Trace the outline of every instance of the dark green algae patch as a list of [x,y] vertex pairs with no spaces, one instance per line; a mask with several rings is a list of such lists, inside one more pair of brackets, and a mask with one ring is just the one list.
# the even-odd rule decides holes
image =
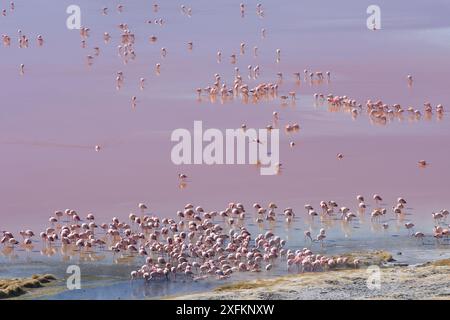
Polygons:
[[32,275],[31,277],[27,278],[0,279],[0,299],[6,299],[11,298],[18,297],[27,293],[31,290],[37,288],[41,288],[50,284],[51,283],[56,281],[57,279],[54,275],[48,274],[42,275]]

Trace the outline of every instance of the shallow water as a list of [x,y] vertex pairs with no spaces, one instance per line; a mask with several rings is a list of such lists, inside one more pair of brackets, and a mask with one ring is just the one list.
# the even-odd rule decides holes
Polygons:
[[[297,267],[286,268],[286,258],[280,258],[273,262],[274,268],[268,272],[264,271],[259,273],[247,272],[234,273],[230,279],[218,280],[214,277],[195,281],[182,275],[178,275],[169,281],[163,279],[146,282],[141,279],[130,281],[129,274],[145,263],[145,258],[124,253],[114,254],[108,250],[84,251],[80,253],[78,250],[66,252],[58,245],[54,245],[51,250],[42,250],[40,243],[35,243],[32,250],[18,248],[7,254],[0,255],[0,273],[2,277],[27,277],[33,274],[53,273],[60,280],[52,290],[44,291],[40,294],[23,297],[37,299],[139,299],[148,298],[155,299],[210,290],[226,283],[244,280],[262,279],[298,273]],[[376,250],[384,250],[392,253],[395,263],[414,265],[450,257],[450,242],[445,238],[438,245],[433,237],[427,236],[423,242],[415,240],[396,219],[383,219],[390,224],[389,230],[383,230],[378,223],[372,223],[366,216],[347,225],[339,219],[329,220],[325,223],[313,222],[303,218],[297,218],[288,226],[280,217],[279,222],[259,226],[247,217],[245,224],[253,235],[270,230],[288,241],[286,248],[294,250],[308,246],[315,254],[324,254],[328,256],[338,256],[345,253],[364,252]],[[67,268],[73,265],[80,266],[81,282],[81,290],[67,290],[66,281],[71,274],[67,272]],[[319,243],[311,243],[304,239],[303,231],[310,230],[314,236],[321,226],[327,229],[327,239],[322,247]],[[155,260],[157,255],[152,256]]]
[[[102,4],[84,0],[77,1],[82,10],[82,24],[92,30],[85,49],[81,48],[79,32],[65,28],[67,1],[38,0],[33,6],[17,0],[15,12],[0,18],[0,32],[12,36],[11,48],[0,47],[0,171],[0,229],[15,231],[27,228],[43,229],[48,218],[57,209],[73,208],[83,216],[92,211],[100,222],[115,216],[126,218],[139,201],[147,203],[153,213],[171,217],[188,202],[201,205],[206,211],[223,209],[230,201],[242,202],[248,210],[254,202],[276,202],[280,208],[292,207],[298,218],[287,231],[281,216],[277,231],[293,248],[304,247],[303,231],[310,227],[303,208],[306,202],[318,209],[320,200],[333,200],[354,210],[356,194],[381,194],[389,209],[400,195],[408,201],[407,219],[415,222],[417,230],[430,234],[433,224],[430,213],[450,206],[449,193],[450,120],[446,111],[441,119],[434,115],[415,120],[405,115],[403,120],[394,120],[384,125],[373,124],[364,112],[353,120],[348,112],[330,112],[328,106],[314,103],[313,93],[347,95],[364,104],[368,98],[422,109],[425,100],[448,108],[450,101],[447,82],[450,68],[448,37],[450,25],[446,15],[450,8],[448,1],[415,4],[405,1],[377,1],[382,11],[382,30],[370,31],[366,28],[366,8],[372,2],[357,0],[326,4],[291,0],[263,3],[265,18],[258,18],[255,13],[256,3],[248,3],[245,18],[239,15],[239,1],[194,1],[192,18],[180,14],[181,1],[165,1],[155,14],[150,4],[124,0],[125,11],[119,15],[111,3],[108,16],[101,16]],[[280,158],[283,168],[279,176],[261,176],[258,169],[249,165],[221,166],[175,166],[170,159],[172,130],[179,128],[192,129],[194,120],[201,120],[207,128],[238,128],[244,122],[248,127],[263,128],[272,122],[272,113],[275,109],[280,115],[279,127],[297,122],[302,128],[292,135],[281,134]],[[429,236],[424,247],[409,237],[403,226],[391,220],[389,231],[375,230],[367,213],[365,224],[359,219],[344,231],[338,220],[328,230],[324,253],[332,254],[363,249],[389,249],[403,252],[402,259],[414,263],[449,253],[446,245],[437,246]],[[238,100],[212,103],[205,97],[198,101],[194,89],[212,84],[216,72],[231,86],[235,66],[239,67],[245,81],[252,85],[263,81],[276,82],[276,72],[284,72],[279,94],[297,91],[296,104],[281,105],[280,99],[245,104]],[[55,298],[83,297],[132,298],[136,296],[127,279],[134,265],[121,272],[111,270],[105,274],[120,277],[108,290],[88,289],[80,293],[63,293]],[[125,21],[136,35],[136,59],[125,65],[117,55],[119,31],[117,25]],[[304,70],[331,70],[332,82],[311,85],[303,80],[297,85],[291,73]],[[139,289],[137,295],[159,296],[161,290],[169,294],[198,287],[161,284],[158,290]],[[18,264],[24,253],[19,252],[19,261],[0,255],[1,276],[27,272],[3,267],[9,263]],[[31,38],[30,48],[19,49],[15,40],[18,28]],[[257,81],[245,79],[248,64],[261,66],[261,76]],[[63,275],[64,271],[55,260],[44,258],[44,267]],[[121,90],[115,90],[115,77],[118,70],[124,71],[125,83]],[[84,58],[100,46],[100,55],[89,68]],[[179,189],[177,175],[181,171],[189,176],[186,189]],[[45,45],[39,49],[35,43],[36,34],[44,35]],[[162,27],[145,21],[162,17],[166,22]],[[106,30],[113,36],[109,45],[103,42],[102,35]],[[416,162],[425,158],[431,165],[420,170]],[[147,78],[146,90],[139,90],[139,77]],[[247,43],[246,55],[239,55],[240,42]],[[413,87],[407,87],[406,74],[413,74]],[[275,63],[275,51],[281,47],[281,62]],[[222,63],[215,62],[217,50],[223,51]],[[236,66],[229,63],[232,52],[238,55]],[[25,76],[18,75],[20,63],[25,63]],[[158,77],[154,71],[156,63],[161,63],[161,73]],[[139,100],[132,110],[130,100],[134,94]],[[154,45],[147,40],[152,34],[159,37]],[[167,57],[161,59],[160,48],[167,47]],[[261,39],[260,28],[267,28],[267,38]],[[259,57],[253,57],[252,47],[259,47]],[[41,260],[38,254],[30,254],[30,260]],[[191,53],[187,48],[187,41],[194,41]],[[0,1],[0,9],[8,6],[9,1]],[[93,151],[96,144],[103,146],[101,152]],[[337,160],[336,153],[342,153],[345,159]],[[296,141],[296,147],[289,148],[289,141]],[[316,233],[321,224],[311,226]]]

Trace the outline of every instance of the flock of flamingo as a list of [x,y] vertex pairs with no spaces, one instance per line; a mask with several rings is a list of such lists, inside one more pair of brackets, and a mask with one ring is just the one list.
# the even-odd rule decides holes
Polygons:
[[[435,113],[438,120],[442,120],[444,113],[444,108],[442,104],[438,104],[434,108],[430,102],[425,102],[422,111],[409,105],[406,109],[402,108],[400,104],[386,104],[381,100],[373,101],[367,100],[365,109],[371,121],[378,124],[386,124],[394,119],[402,120],[406,116],[409,120],[418,121],[421,119],[430,120]],[[326,95],[317,93],[315,93],[314,97],[316,105],[322,105],[325,100],[328,104],[331,112],[343,111],[351,113],[352,118],[355,118],[364,111],[363,105],[355,100],[350,98],[347,96],[335,96],[331,94]]]
[[[358,267],[362,261],[342,256],[329,256],[312,253],[313,246],[319,245],[318,250],[323,250],[327,240],[326,221],[339,220],[348,224],[365,216],[367,206],[364,197],[359,195],[357,199],[357,209],[353,211],[345,206],[340,207],[335,201],[321,201],[319,213],[309,204],[305,205],[306,212],[305,219],[313,220],[319,219],[323,226],[315,236],[311,230],[304,231],[305,248],[289,248],[287,241],[272,232],[274,223],[282,219],[291,226],[296,216],[292,208],[285,208],[280,215],[274,202],[265,207],[254,203],[254,214],[249,214],[241,203],[231,203],[222,211],[206,211],[202,208],[188,203],[182,211],[177,212],[178,219],[162,218],[148,212],[147,206],[142,203],[138,205],[141,214],[132,213],[125,222],[114,216],[109,222],[98,223],[93,214],[87,214],[84,219],[74,210],[57,211],[49,219],[50,226],[38,234],[30,230],[20,231],[21,241],[9,231],[4,230],[0,242],[3,247],[2,253],[6,255],[12,254],[17,246],[30,252],[37,242],[41,242],[43,255],[53,255],[58,248],[64,257],[71,255],[90,256],[96,252],[111,253],[115,258],[138,257],[144,262],[138,269],[131,272],[131,279],[142,278],[146,280],[186,278],[203,279],[211,276],[224,279],[237,272],[252,272],[269,271],[277,264],[284,263],[288,271],[295,269],[299,272],[314,271],[324,271],[345,266]],[[223,102],[238,97],[245,103],[279,99],[284,103],[297,101],[297,93],[293,91],[279,95],[283,82],[283,73],[278,73],[274,82],[261,82],[253,86],[246,83],[240,69],[235,67],[235,76],[231,87],[221,80],[221,76],[216,73],[212,84],[204,88],[196,88],[198,100],[207,95],[213,103],[219,96]],[[375,102],[368,100],[366,104],[366,112],[373,121],[384,123],[405,113],[417,120],[435,113],[441,118],[445,108],[440,104],[435,107],[425,102],[423,111],[410,107],[403,109],[399,104],[387,105],[380,100]],[[400,197],[392,208],[382,206],[382,198],[378,195],[373,195],[375,204],[370,214],[371,222],[385,229],[389,228],[387,214],[403,224],[409,235],[423,242],[427,234],[415,229],[414,223],[405,220],[405,200]],[[346,96],[327,95],[316,93],[313,100],[318,104],[327,103],[332,109],[349,111],[354,118],[363,112],[363,105]],[[125,22],[118,25],[121,33],[117,53],[126,65],[137,57],[134,45],[136,38]],[[436,226],[429,232],[438,244],[448,239],[450,227],[447,223],[449,210],[442,210],[431,214]],[[320,84],[331,79],[331,71],[303,71],[303,81]],[[248,65],[246,78],[255,81],[261,76],[261,65]],[[91,29],[84,27],[80,28],[81,47],[86,48]],[[29,47],[29,38],[18,29],[18,44],[21,49]],[[97,46],[86,57],[87,64],[91,66],[102,51]],[[120,90],[125,80],[124,71],[116,71],[116,89]],[[262,231],[254,237],[246,226],[254,222]],[[297,123],[285,125],[286,132],[297,132],[301,126]],[[193,9],[182,5],[181,14],[191,17]],[[11,36],[4,34],[2,38],[3,46],[11,46]],[[163,26],[167,21],[159,18],[145,22]],[[264,17],[264,7],[259,3],[256,8],[257,16]],[[145,89],[146,78],[140,77],[137,82],[141,91]],[[247,43],[241,43],[239,47],[240,55],[245,55],[247,48]],[[279,63],[281,59],[281,49],[277,49],[274,54],[275,62]],[[234,52],[230,57],[230,63],[235,66],[239,56]],[[44,45],[43,35],[37,35],[36,42],[39,47]],[[294,72],[295,82],[302,82],[302,72]],[[102,36],[105,43],[111,42],[111,35],[107,31]],[[157,63],[154,68],[156,75],[161,73],[162,63]],[[168,48],[162,47],[160,53],[163,60],[168,53]],[[138,100],[137,95],[130,98],[132,107],[136,107]],[[246,5],[240,4],[240,14],[245,17]],[[222,51],[217,51],[217,63],[222,63]],[[158,42],[158,36],[152,35],[149,39],[150,43]],[[25,64],[20,64],[20,74],[25,76]],[[194,43],[190,40],[187,44],[188,51],[193,49]],[[275,121],[279,119],[279,113],[275,110],[272,115]],[[117,5],[117,12],[122,13],[125,6]],[[110,14],[107,7],[101,9],[103,15]],[[419,166],[427,166],[426,160],[419,160]],[[258,56],[258,47],[253,47],[253,55]],[[10,3],[10,13],[15,10],[14,2]],[[153,11],[158,12],[160,6],[154,3]],[[261,29],[261,36],[266,38],[266,29]],[[408,75],[408,85],[412,85],[412,76]],[[179,174],[180,181],[188,177],[184,174]],[[5,16],[9,13],[4,8],[1,13]],[[95,150],[100,151],[102,146],[96,145]],[[344,156],[338,153],[338,160]],[[241,124],[244,131],[247,125]],[[292,148],[296,143],[290,142]]]
[[[346,256],[329,256],[313,253],[313,247],[320,251],[326,246],[328,222],[336,219],[347,225],[358,219],[364,219],[367,206],[363,195],[357,195],[356,211],[344,206],[340,207],[335,201],[321,201],[319,205],[321,209],[318,213],[309,203],[305,205],[306,212],[303,218],[310,223],[316,219],[320,219],[321,227],[316,236],[312,234],[312,227],[304,231],[305,247],[297,249],[290,247],[286,241],[272,231],[276,223],[284,220],[289,228],[293,227],[296,215],[291,207],[280,211],[275,203],[270,203],[265,207],[257,203],[253,204],[253,213],[247,211],[241,203],[230,203],[223,211],[206,211],[202,207],[186,204],[183,210],[177,212],[177,219],[162,218],[150,213],[146,204],[142,203],[138,204],[139,214],[130,213],[128,220],[122,221],[114,216],[110,222],[98,223],[91,212],[84,219],[74,210],[57,211],[48,220],[50,225],[38,234],[31,230],[19,231],[20,241],[9,231],[4,231],[0,242],[3,247],[2,253],[6,255],[12,254],[16,247],[31,252],[38,241],[42,247],[41,254],[52,255],[58,251],[66,259],[73,255],[88,260],[99,260],[98,253],[111,254],[115,261],[137,258],[143,260],[144,264],[130,274],[132,279],[142,278],[146,280],[171,279],[181,278],[198,280],[213,277],[224,280],[236,272],[252,272],[269,271],[275,266],[285,265],[288,272],[324,271],[340,267],[357,267],[363,262],[359,259]],[[425,237],[434,237],[438,246],[450,238],[450,226],[446,223],[450,212],[444,209],[432,214],[435,225],[430,234],[415,230],[415,224],[410,221],[405,222],[406,212],[405,208],[406,200],[400,196],[392,208],[383,207],[381,195],[373,195],[374,204],[370,216],[371,222],[385,229],[389,228],[387,215],[392,215],[399,222],[403,224],[408,235],[415,238],[423,244]],[[253,237],[248,227],[253,224],[258,226],[259,233]]]

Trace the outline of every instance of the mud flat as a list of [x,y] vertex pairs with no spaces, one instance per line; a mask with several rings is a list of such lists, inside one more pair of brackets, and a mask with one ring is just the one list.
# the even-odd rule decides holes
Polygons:
[[430,262],[416,266],[405,266],[392,263],[386,265],[382,260],[380,266],[380,286],[370,288],[367,283],[371,273],[366,265],[356,269],[345,269],[323,272],[305,273],[286,276],[271,279],[240,282],[225,285],[217,288],[213,291],[174,297],[170,299],[203,300],[272,300],[276,299],[297,300],[310,299],[314,300],[323,299],[400,299],[443,299],[450,300],[450,259]]

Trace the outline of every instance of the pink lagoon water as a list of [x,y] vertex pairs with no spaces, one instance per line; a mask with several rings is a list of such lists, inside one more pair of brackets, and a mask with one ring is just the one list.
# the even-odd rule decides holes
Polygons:
[[[448,166],[450,126],[446,113],[439,122],[434,115],[430,120],[392,122],[385,126],[372,125],[365,114],[354,120],[346,113],[329,113],[326,106],[314,108],[312,93],[347,95],[363,103],[369,99],[421,108],[424,102],[449,104],[448,81],[450,66],[448,38],[450,31],[442,18],[448,5],[443,1],[434,1],[433,5],[381,2],[383,30],[372,32],[366,28],[366,1],[350,1],[343,4],[319,5],[312,1],[285,1],[281,3],[264,3],[265,17],[260,19],[255,13],[255,4],[249,3],[245,19],[239,16],[239,0],[212,4],[207,1],[195,1],[191,18],[182,15],[179,8],[182,2],[172,1],[161,3],[159,12],[154,13],[150,4],[122,1],[125,11],[119,15],[112,4],[108,16],[101,16],[101,3],[80,0],[83,25],[91,28],[86,49],[81,48],[79,31],[65,28],[67,1],[40,1],[32,5],[17,0],[15,12],[1,19],[1,32],[14,37],[10,48],[1,47],[0,136],[1,158],[0,211],[3,228],[15,228],[18,223],[32,226],[51,215],[55,209],[73,208],[81,213],[93,211],[98,217],[125,214],[134,210],[138,202],[146,202],[154,212],[170,216],[188,202],[199,204],[208,209],[221,208],[231,201],[247,203],[274,201],[281,206],[297,207],[327,199],[353,203],[356,194],[371,196],[375,192],[392,201],[402,195],[415,207],[428,208],[423,215],[449,204]],[[172,131],[177,128],[193,129],[193,120],[202,120],[206,128],[238,128],[244,122],[248,127],[262,128],[271,123],[273,110],[280,113],[280,124],[299,122],[301,131],[289,138],[283,133],[279,158],[285,170],[279,176],[260,176],[259,171],[250,166],[175,166],[170,159]],[[248,64],[261,66],[261,78],[257,81],[276,81],[276,72],[284,72],[284,81],[279,92],[296,91],[299,97],[295,105],[281,107],[279,100],[245,105],[237,100],[223,104],[197,101],[194,89],[212,84],[214,72],[231,84],[235,67],[229,63],[229,54],[238,53],[238,65],[244,75]],[[125,21],[136,35],[136,59],[125,66],[117,54],[119,32],[117,25]],[[332,71],[332,83],[312,86],[306,82],[296,85],[292,73],[302,69]],[[15,43],[18,28],[32,39],[29,49],[19,49]],[[91,67],[86,66],[85,57],[98,45],[102,51]],[[115,88],[115,73],[120,70],[125,73],[125,85],[119,92]],[[177,172],[185,172],[190,178],[186,189],[178,189]],[[424,158],[432,164],[425,170],[418,170],[416,162]],[[34,40],[38,33],[44,35],[45,45],[38,49]],[[162,27],[144,22],[160,17],[167,21]],[[246,55],[239,57],[239,45],[242,41],[248,45]],[[111,43],[105,45],[101,37],[106,30],[112,35]],[[140,92],[138,83],[140,76],[147,79],[146,89]],[[275,48],[283,49],[280,64],[275,63]],[[414,75],[413,88],[407,88],[406,74]],[[130,102],[133,95],[138,97],[137,107],[132,111]],[[162,64],[160,77],[154,74],[154,64]],[[223,63],[216,63],[217,50],[223,51]],[[160,47],[167,47],[168,57],[160,58]],[[255,59],[251,52],[254,45],[259,47],[259,56]],[[26,75],[19,76],[20,63],[25,63]],[[159,36],[155,45],[148,42],[152,34]],[[267,28],[267,38],[261,39],[260,28]],[[337,152],[344,153],[344,161],[335,161]],[[187,41],[194,41],[193,52],[187,50]],[[288,148],[290,139],[298,143],[294,149]],[[96,144],[103,146],[101,153],[93,152]]]
[[[82,13],[82,25],[91,29],[86,48],[81,48],[79,31],[66,29],[66,8],[72,1],[37,0],[31,5],[24,1],[16,1],[16,11],[0,18],[0,33],[12,36],[11,47],[0,47],[0,229],[16,231],[26,228],[41,229],[55,210],[74,209],[83,217],[91,211],[100,220],[117,216],[123,218],[136,211],[138,202],[145,202],[153,213],[172,218],[188,201],[209,211],[222,210],[230,202],[242,202],[248,209],[255,201],[265,205],[272,200],[281,208],[292,207],[297,215],[297,228],[286,232],[287,237],[302,246],[305,215],[304,204],[309,202],[318,209],[320,200],[335,200],[340,205],[355,208],[357,193],[370,198],[377,192],[390,207],[400,195],[407,200],[410,218],[429,234],[433,225],[430,213],[450,206],[450,120],[448,114],[415,120],[405,114],[404,120],[394,119],[383,126],[372,123],[365,111],[353,120],[348,112],[332,112],[326,104],[316,105],[313,93],[348,95],[363,104],[369,99],[421,109],[425,101],[450,107],[449,79],[450,71],[450,3],[443,1],[412,3],[408,1],[379,1],[383,29],[371,32],[366,26],[366,8],[372,1],[358,0],[323,3],[293,0],[263,2],[265,18],[255,15],[257,1],[248,1],[245,18],[240,17],[239,1],[163,1],[157,13],[152,12],[152,2],[123,0],[124,12],[120,14],[115,10],[118,1],[77,1]],[[272,111],[280,113],[279,125],[300,123],[300,132],[288,135],[281,131],[280,160],[283,168],[280,175],[261,176],[258,169],[250,165],[174,165],[170,159],[172,131],[178,128],[192,129],[194,120],[202,120],[205,128],[239,128],[243,122],[250,128],[263,128],[272,123]],[[278,94],[297,93],[297,101],[283,106],[280,99],[245,104],[240,100],[211,103],[205,96],[198,102],[195,89],[213,84],[215,72],[231,87],[235,71],[238,66],[248,85],[277,81],[277,72],[284,73]],[[136,36],[136,59],[125,65],[117,53],[120,35],[118,23],[127,23]],[[331,233],[335,240],[350,248],[363,237],[384,238],[370,231],[370,223],[362,223],[349,234],[343,234],[339,226]],[[314,71],[331,71],[331,82],[311,85],[303,79],[303,69]],[[19,49],[16,41],[18,28],[31,39],[30,48]],[[262,75],[256,81],[247,79],[247,65],[260,66]],[[101,49],[90,67],[86,65],[86,56],[97,46]],[[116,91],[115,78],[118,70],[125,74],[124,87]],[[177,175],[181,171],[189,176],[186,188],[180,189]],[[180,5],[192,6],[192,18],[180,13]],[[43,47],[36,47],[35,38],[42,33],[45,42]],[[423,158],[431,165],[421,170],[416,162]],[[407,236],[401,225],[388,232]],[[164,26],[145,23],[158,18],[164,18]],[[139,77],[147,78],[145,90],[139,90]],[[107,44],[103,42],[103,32],[109,32],[113,39]],[[301,84],[295,82],[293,72],[302,72]],[[239,55],[240,42],[246,42],[246,54]],[[155,75],[155,63],[161,63],[161,75]],[[131,96],[137,96],[137,108],[131,108]],[[217,63],[215,53],[222,50],[222,63]],[[406,76],[413,75],[413,86],[408,88]],[[281,62],[275,61],[277,47],[281,49]],[[109,6],[109,15],[101,15],[102,6]],[[237,65],[230,64],[230,56],[237,54]],[[25,75],[19,75],[20,63],[25,64]],[[153,45],[148,39],[153,34],[159,38]],[[1,0],[0,9],[8,7],[9,1]],[[259,47],[258,57],[253,57],[253,46]],[[167,56],[162,58],[159,51],[167,47]],[[267,30],[266,38],[261,37],[261,27]],[[188,41],[193,41],[193,51],[187,49]],[[94,145],[102,145],[102,151],[95,152]],[[342,160],[335,159],[338,152],[345,156]],[[297,144],[293,149],[288,146],[291,140]]]

